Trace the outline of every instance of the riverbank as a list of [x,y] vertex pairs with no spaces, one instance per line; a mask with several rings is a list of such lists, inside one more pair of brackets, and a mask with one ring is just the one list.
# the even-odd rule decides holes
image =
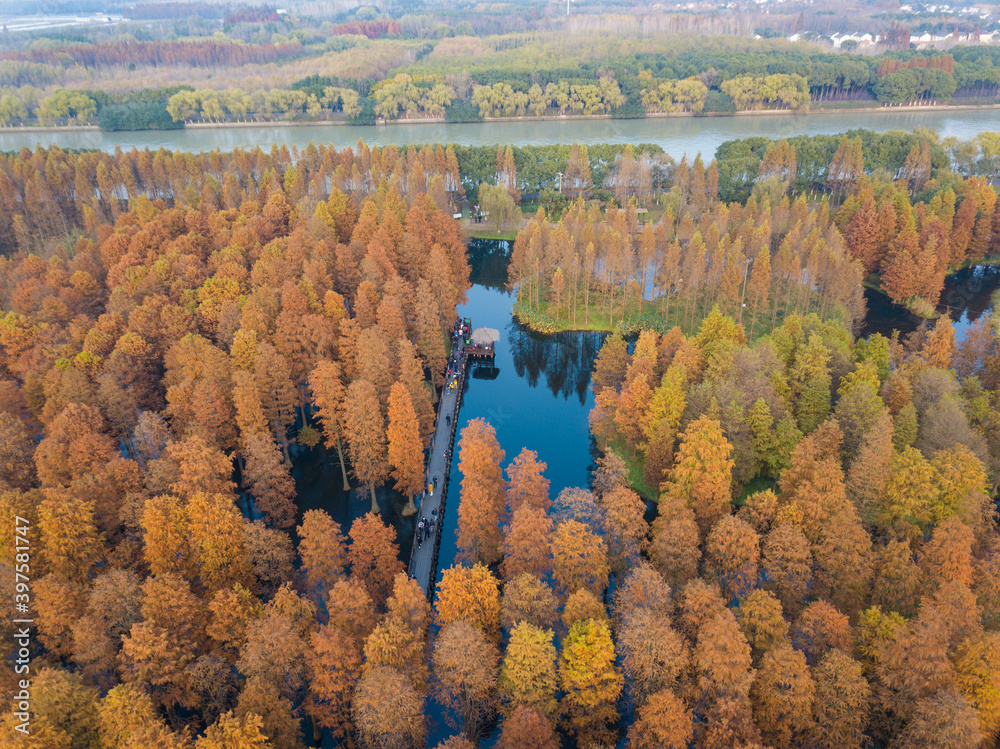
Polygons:
[[[1000,103],[992,105],[976,104],[892,105],[853,107],[849,106],[811,107],[807,112],[795,112],[785,109],[746,110],[727,113],[696,113],[688,112],[648,113],[642,118],[622,119],[610,114],[572,114],[493,118],[464,122],[449,122],[444,118],[433,117],[381,121],[373,125],[354,125],[342,119],[196,122],[185,123],[183,130],[233,130],[295,127],[342,127],[377,128],[400,125],[494,125],[501,124],[614,120],[624,122],[646,119],[722,119],[746,117],[783,117],[794,118],[817,114],[879,114],[942,113],[958,111],[987,111],[1000,110]],[[21,125],[17,126],[0,126],[0,135],[12,133],[38,133],[99,131],[112,135],[116,132],[168,132],[155,130],[119,131],[101,131],[98,125]]]

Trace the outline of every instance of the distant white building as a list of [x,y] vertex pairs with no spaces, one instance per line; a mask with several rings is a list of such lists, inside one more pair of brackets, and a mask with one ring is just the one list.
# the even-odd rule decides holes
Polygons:
[[878,40],[878,36],[867,33],[854,32],[852,33],[836,33],[831,35],[830,38],[835,48],[841,48],[845,42],[853,42],[859,48],[865,48],[874,45]]

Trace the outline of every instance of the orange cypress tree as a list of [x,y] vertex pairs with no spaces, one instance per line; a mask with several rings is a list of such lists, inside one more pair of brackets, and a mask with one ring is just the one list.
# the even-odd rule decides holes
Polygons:
[[694,654],[694,662],[699,674],[699,691],[708,699],[734,698],[744,700],[748,697],[753,679],[751,649],[731,611],[724,608],[701,626],[697,636],[697,643]]
[[325,599],[327,593],[335,583],[343,578],[346,561],[346,551],[344,541],[338,524],[323,510],[309,510],[304,513],[302,524],[296,529],[299,538],[298,551],[300,556],[307,589],[321,599]]
[[511,580],[525,573],[544,577],[551,569],[551,553],[550,546],[553,528],[552,521],[548,514],[542,510],[528,505],[523,505],[514,510],[509,524],[505,527],[503,573],[506,580]]
[[547,466],[545,462],[539,461],[535,451],[524,448],[506,469],[509,483],[507,489],[507,501],[512,514],[521,506],[531,506],[546,513],[551,505],[549,494],[549,480],[543,476]]
[[371,512],[379,513],[375,490],[387,479],[388,471],[384,422],[375,387],[366,380],[355,380],[348,388],[345,405],[345,430],[353,475],[370,491],[371,501]]
[[434,411],[431,401],[429,384],[424,381],[423,366],[416,354],[414,345],[409,340],[397,340],[396,345],[396,362],[399,370],[398,381],[406,387],[410,395],[411,402],[418,419],[419,427],[425,446],[429,441],[429,435],[433,429],[434,419]]
[[944,282],[945,275],[940,263],[938,246],[936,237],[931,234],[921,246],[914,259],[917,272],[917,293],[931,304],[937,305]]
[[348,553],[352,578],[361,581],[378,607],[383,607],[393,587],[395,576],[403,570],[403,563],[398,559],[399,552],[394,530],[383,523],[375,513],[369,513],[353,522],[349,534],[351,542]]
[[346,394],[341,377],[341,369],[339,363],[321,359],[309,375],[309,383],[318,417],[322,425],[326,447],[336,447],[341,466],[344,490],[349,492],[347,469],[343,451],[344,431],[344,403]]
[[706,540],[706,555],[707,571],[716,576],[727,598],[744,598],[755,586],[757,582],[760,552],[758,535],[750,525],[741,519],[731,515],[727,515],[720,519],[713,527]]
[[968,257],[967,253],[972,239],[978,213],[977,201],[970,195],[964,199],[955,213],[950,237],[951,253],[949,265],[950,269],[957,269],[962,266]]
[[442,573],[442,578],[438,586],[438,595],[436,605],[437,618],[442,625],[464,620],[481,630],[486,637],[492,641],[499,640],[500,609],[499,582],[485,565],[477,564],[472,567],[452,567]]
[[774,591],[787,614],[795,614],[800,610],[812,580],[812,559],[809,542],[801,530],[794,526],[786,524],[780,524],[765,537],[763,548],[763,571],[768,588]]
[[929,333],[920,354],[932,366],[946,369],[950,368],[957,349],[952,321],[947,315],[942,315]]
[[553,564],[553,577],[562,593],[566,596],[582,587],[598,596],[602,596],[608,583],[609,570],[604,539],[576,520],[566,520],[558,525],[552,540]]
[[649,409],[652,393],[645,374],[640,374],[623,387],[618,403],[614,419],[618,434],[624,438],[629,450],[634,452],[638,450],[643,439],[645,429],[646,415]]
[[646,547],[650,527],[643,517],[647,506],[637,493],[626,487],[617,487],[600,498],[606,513],[605,525],[610,565],[616,576],[620,576],[626,569],[635,564]]
[[866,743],[865,731],[871,702],[871,689],[863,674],[863,665],[836,648],[825,655],[814,671],[815,689],[813,708],[814,719],[813,738],[818,749],[858,749]]
[[815,686],[804,657],[787,643],[781,643],[763,656],[751,693],[755,719],[763,737],[775,747],[797,747],[807,735],[812,723],[812,709]]
[[501,609],[501,622],[504,629],[509,633],[521,622],[526,622],[541,629],[550,629],[554,627],[558,617],[559,600],[548,584],[531,574],[524,574],[507,582],[504,586]]
[[498,691],[505,710],[508,714],[523,706],[538,711],[551,719],[557,712],[559,706],[556,697],[558,686],[556,664],[556,651],[551,630],[543,630],[526,622],[521,622],[512,630],[504,656],[498,681]]
[[294,522],[295,506],[292,500],[295,495],[295,485],[288,468],[282,460],[280,450],[268,433],[261,432],[249,438],[247,445],[246,466],[246,475],[250,490],[257,505],[271,524],[281,528],[289,528]]
[[[435,676],[435,692],[439,702],[462,716],[465,735],[470,741],[478,742],[480,735],[492,719],[497,705],[496,692],[496,682],[499,668],[499,651],[496,644],[486,639],[482,633],[465,621],[458,621],[443,627],[436,640],[433,653],[433,669]],[[473,743],[466,743],[466,747],[474,747]]]
[[564,693],[563,704],[567,714],[568,726],[581,745],[586,745],[588,741],[603,743],[614,736],[609,727],[619,717],[615,706],[623,687],[623,678],[615,666],[615,650],[607,623],[588,620],[573,625],[563,643],[559,669],[560,682]]
[[334,625],[325,625],[312,634],[306,659],[309,688],[304,706],[305,711],[322,727],[331,730],[335,737],[345,737],[351,729],[351,701],[355,687],[361,676],[362,654],[358,644]]
[[852,255],[863,264],[866,275],[877,271],[880,259],[879,251],[880,247],[879,227],[876,207],[873,198],[867,197],[848,224],[845,231],[845,238]]
[[462,474],[462,485],[458,524],[458,549],[469,559],[487,564],[493,564],[500,559],[502,539],[500,529],[500,522],[505,502],[505,486],[500,465],[505,455],[496,438],[494,429],[484,419],[473,419],[462,431],[459,446],[459,468]]
[[896,302],[915,296],[918,289],[918,270],[915,259],[919,251],[919,241],[913,222],[909,221],[889,245],[889,252],[883,267],[881,278],[881,288]]
[[388,427],[388,461],[392,469],[392,476],[396,483],[396,490],[408,497],[408,504],[403,513],[410,516],[416,513],[416,508],[413,502],[413,497],[422,491],[424,475],[424,463],[417,419],[408,391],[405,386],[398,382],[392,385],[389,400]]
[[559,749],[560,744],[554,733],[552,725],[542,712],[532,707],[521,706],[514,710],[503,722],[501,728],[501,734],[498,744],[499,749]]
[[636,720],[629,730],[629,746],[635,749],[687,749],[694,733],[693,713],[678,696],[669,690],[663,690],[652,695],[646,704],[639,708]]

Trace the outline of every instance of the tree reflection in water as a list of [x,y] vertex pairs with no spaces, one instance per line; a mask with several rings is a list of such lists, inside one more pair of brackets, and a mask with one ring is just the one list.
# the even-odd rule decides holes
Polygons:
[[469,260],[471,268],[470,280],[474,284],[480,285],[492,290],[506,290],[508,275],[507,271],[510,260],[510,254],[512,247],[512,242],[504,240],[478,239],[474,238],[469,240]]
[[526,377],[530,386],[537,387],[540,376],[544,375],[547,386],[554,395],[562,395],[565,399],[575,392],[582,406],[585,402],[594,360],[607,334],[595,332],[566,332],[549,335],[536,334],[516,322],[509,327],[508,341],[515,369],[519,377]]
[[[543,374],[545,383],[553,395],[566,398],[575,393],[581,405],[585,404],[593,363],[606,334],[590,332],[566,332],[549,335],[536,334],[512,320],[508,325],[507,341],[517,375],[526,379],[531,387],[537,387]],[[471,239],[469,243],[469,255],[472,283],[496,291],[506,291],[507,275],[512,242],[504,240]]]

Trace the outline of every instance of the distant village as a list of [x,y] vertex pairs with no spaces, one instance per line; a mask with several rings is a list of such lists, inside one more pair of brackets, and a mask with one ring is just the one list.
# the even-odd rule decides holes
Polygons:
[[[954,32],[942,35],[937,35],[926,32],[919,35],[913,33],[910,37],[910,44],[918,48],[925,47],[949,46],[957,44],[991,44],[1000,42],[1000,33],[991,31],[975,31],[968,33]],[[801,41],[829,41],[835,48],[847,51],[860,50],[878,45],[884,37],[878,34],[856,32],[844,33],[834,33],[830,35],[819,35],[814,32],[804,32],[790,35],[787,40],[794,42]]]

